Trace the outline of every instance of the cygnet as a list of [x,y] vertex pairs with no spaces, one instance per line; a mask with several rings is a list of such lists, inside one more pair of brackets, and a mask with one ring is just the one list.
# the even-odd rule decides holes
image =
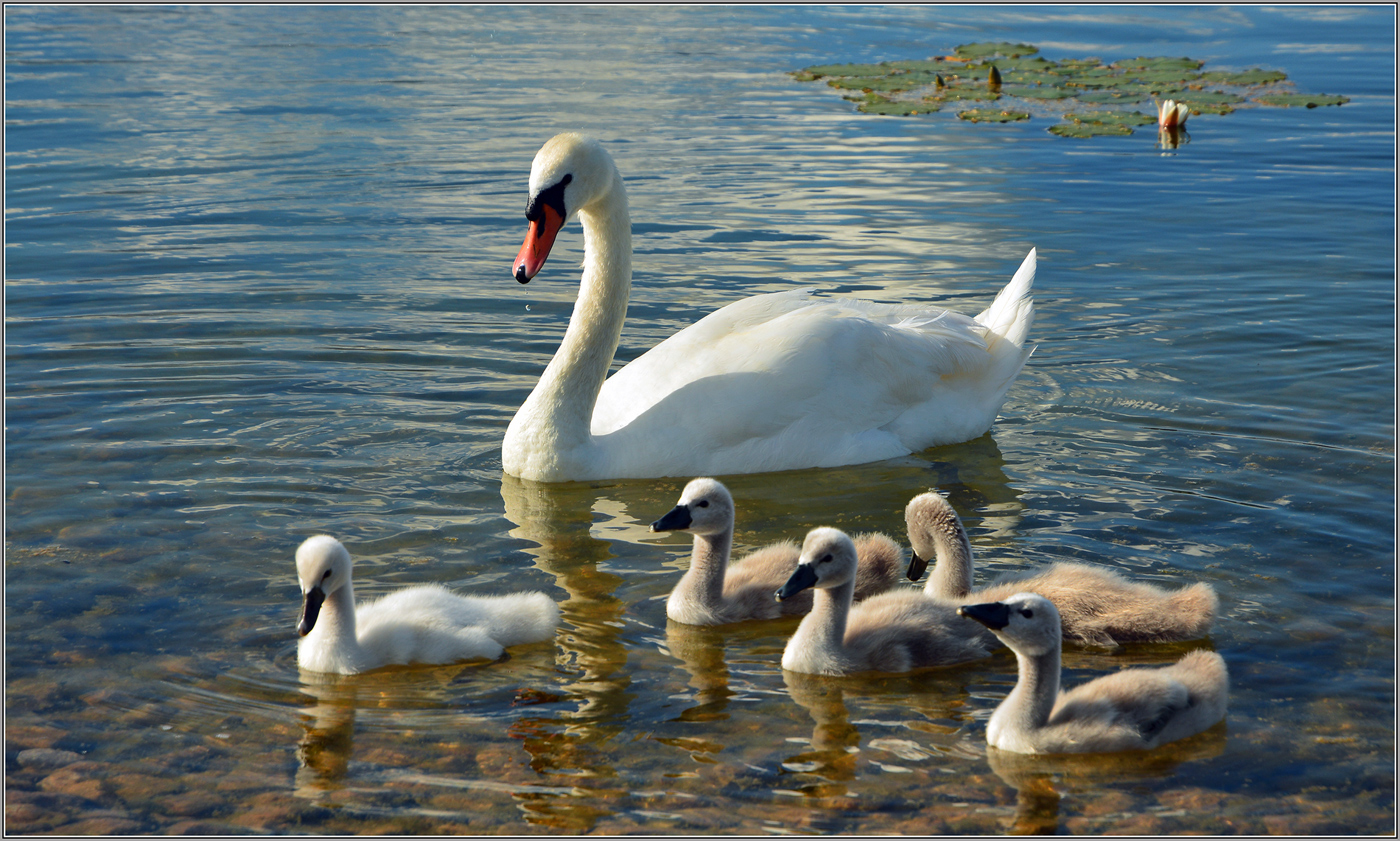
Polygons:
[[439,585],[412,586],[355,606],[350,555],[343,545],[330,535],[318,535],[305,540],[296,552],[296,564],[304,603],[299,623],[298,664],[303,669],[319,672],[354,674],[392,664],[443,664],[482,658],[501,658],[505,647],[550,639],[559,621],[559,607],[545,593],[531,592],[494,596],[460,596]]
[[1058,562],[1038,572],[1011,573],[974,592],[971,547],[964,528],[952,506],[937,492],[916,495],[906,506],[906,522],[913,551],[907,577],[917,582],[933,558],[937,562],[922,591],[931,598],[962,604],[998,601],[1022,591],[1036,592],[1050,599],[1059,610],[1065,639],[1084,644],[1111,646],[1128,642],[1155,642],[1189,640],[1207,634],[1218,610],[1218,597],[1209,583],[1201,582],[1172,591],[1147,583],[1131,581],[1113,570],[1079,563]]
[[[651,524],[651,532],[688,531],[694,535],[690,567],[669,595],[666,613],[671,620],[696,625],[711,625],[808,613],[813,603],[811,592],[803,592],[783,602],[774,601],[773,592],[787,581],[798,565],[799,549],[791,540],[770,545],[730,564],[736,510],[731,494],[723,484],[712,478],[696,478],[687,484],[675,508]],[[903,560],[902,551],[894,541],[881,533],[856,536],[855,542],[859,560],[856,573],[854,598],[858,601],[888,589],[896,583]]]
[[796,570],[774,597],[784,601],[807,589],[815,588],[814,605],[787,643],[781,665],[788,671],[833,675],[865,671],[902,672],[917,668],[966,662],[986,656],[995,643],[985,631],[958,619],[955,605],[931,599],[915,590],[882,593],[852,607],[857,558],[855,546],[849,537],[837,529],[822,526],[807,533]]
[[1061,650],[1060,617],[1053,602],[1036,593],[1020,592],[1002,601],[960,606],[958,613],[986,626],[1016,654],[1019,682],[988,720],[987,743],[1002,750],[1031,754],[1111,752],[1148,749],[1198,733],[1221,721],[1226,711],[1229,683],[1225,662],[1219,654],[1202,650],[1193,651],[1171,666],[1160,668],[1134,668],[1101,677],[1068,691],[1060,692]]

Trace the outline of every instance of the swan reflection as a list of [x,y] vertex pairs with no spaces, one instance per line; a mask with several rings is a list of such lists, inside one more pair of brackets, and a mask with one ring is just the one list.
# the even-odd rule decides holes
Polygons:
[[1059,803],[1062,798],[1079,790],[1100,790],[1107,786],[1169,779],[1183,763],[1204,761],[1223,755],[1226,744],[1226,727],[1223,722],[1205,732],[1151,751],[1102,754],[1035,755],[1014,753],[987,745],[986,758],[993,772],[1017,792],[1015,815],[1002,826],[1005,831],[1013,835],[1054,834],[1064,831],[1059,824]]

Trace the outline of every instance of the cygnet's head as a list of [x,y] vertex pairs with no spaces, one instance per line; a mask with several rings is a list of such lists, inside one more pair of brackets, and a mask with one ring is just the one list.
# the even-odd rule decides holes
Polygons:
[[665,515],[651,524],[651,532],[672,531],[689,531],[695,534],[709,536],[723,533],[733,528],[735,512],[732,496],[723,484],[711,478],[697,478],[688,483],[675,507]]
[[948,501],[935,490],[914,497],[907,505],[905,512],[907,532],[910,540],[912,552],[907,574],[910,581],[918,581],[927,569],[929,561],[936,557],[939,540],[961,544],[968,548],[966,533],[956,512]]
[[804,541],[797,568],[787,582],[775,594],[775,598],[780,601],[787,599],[808,588],[828,589],[840,586],[854,580],[857,566],[857,553],[853,542],[843,531],[828,527],[819,527],[809,532]]
[[1038,656],[1060,648],[1061,641],[1061,620],[1057,609],[1051,601],[1036,593],[1020,592],[1000,602],[965,605],[958,607],[958,615],[973,619],[986,626],[1012,650],[1029,655]]
[[314,627],[322,605],[327,595],[348,584],[351,580],[352,562],[348,552],[339,541],[329,535],[318,535],[305,540],[296,552],[296,562],[300,587],[304,597],[303,611],[297,627],[299,636],[306,636]]
[[530,224],[525,243],[513,264],[513,274],[520,283],[527,283],[539,270],[548,256],[560,228],[581,209],[605,197],[618,181],[618,173],[610,155],[597,140],[574,132],[564,132],[548,140],[534,158],[531,170],[526,216]]

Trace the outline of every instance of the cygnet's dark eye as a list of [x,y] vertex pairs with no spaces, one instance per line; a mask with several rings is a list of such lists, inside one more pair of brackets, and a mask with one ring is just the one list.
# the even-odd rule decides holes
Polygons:
[[832,554],[827,554],[818,559],[817,563],[825,563],[829,562],[833,560]]
[[705,508],[709,506],[708,500],[702,500],[697,503],[697,507],[701,508]]
[[323,581],[329,578],[332,574],[332,570],[327,570],[324,574],[322,578]]
[[1028,608],[1021,608],[1019,612],[1026,618],[1033,618],[1034,615],[1032,610]]

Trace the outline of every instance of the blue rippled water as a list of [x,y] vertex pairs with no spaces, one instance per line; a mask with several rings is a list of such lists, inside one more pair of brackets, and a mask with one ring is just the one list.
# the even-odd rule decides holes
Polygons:
[[[1392,7],[28,7],[6,9],[6,816],[12,831],[745,832],[1387,833],[1394,830],[1394,13]],[[790,622],[702,632],[666,624],[663,599],[688,561],[685,540],[646,532],[684,485],[674,479],[537,487],[501,475],[503,430],[555,349],[573,304],[582,237],[567,228],[544,274],[527,288],[511,280],[532,155],[560,130],[591,132],[609,147],[628,181],[636,249],[634,288],[619,364],[715,308],[748,294],[804,286],[889,301],[931,299],[966,313],[981,310],[1033,245],[1038,251],[1036,351],[988,436],[875,465],[732,478],[744,547],[795,536],[818,523],[903,535],[902,505],[929,486],[945,490],[968,526],[983,574],[1072,558],[1162,583],[1211,582],[1223,614],[1202,643],[1066,652],[1071,682],[1207,645],[1226,657],[1234,685],[1226,726],[1157,755],[1010,767],[985,753],[985,720],[1015,678],[1010,658],[912,676],[808,681],[778,667]],[[1010,125],[859,115],[835,90],[786,75],[808,64],[930,57],[978,39],[1035,43],[1047,57],[1189,55],[1213,69],[1279,68],[1299,91],[1350,96],[1345,106],[1192,116],[1189,144],[1164,152],[1150,133],[1078,141],[1051,136],[1052,112]],[[321,680],[296,670],[294,547],[316,531],[337,533],[355,553],[362,596],[425,580],[474,589],[542,588],[563,603],[559,637],[498,663]],[[33,750],[75,751],[82,762],[50,770]]]

